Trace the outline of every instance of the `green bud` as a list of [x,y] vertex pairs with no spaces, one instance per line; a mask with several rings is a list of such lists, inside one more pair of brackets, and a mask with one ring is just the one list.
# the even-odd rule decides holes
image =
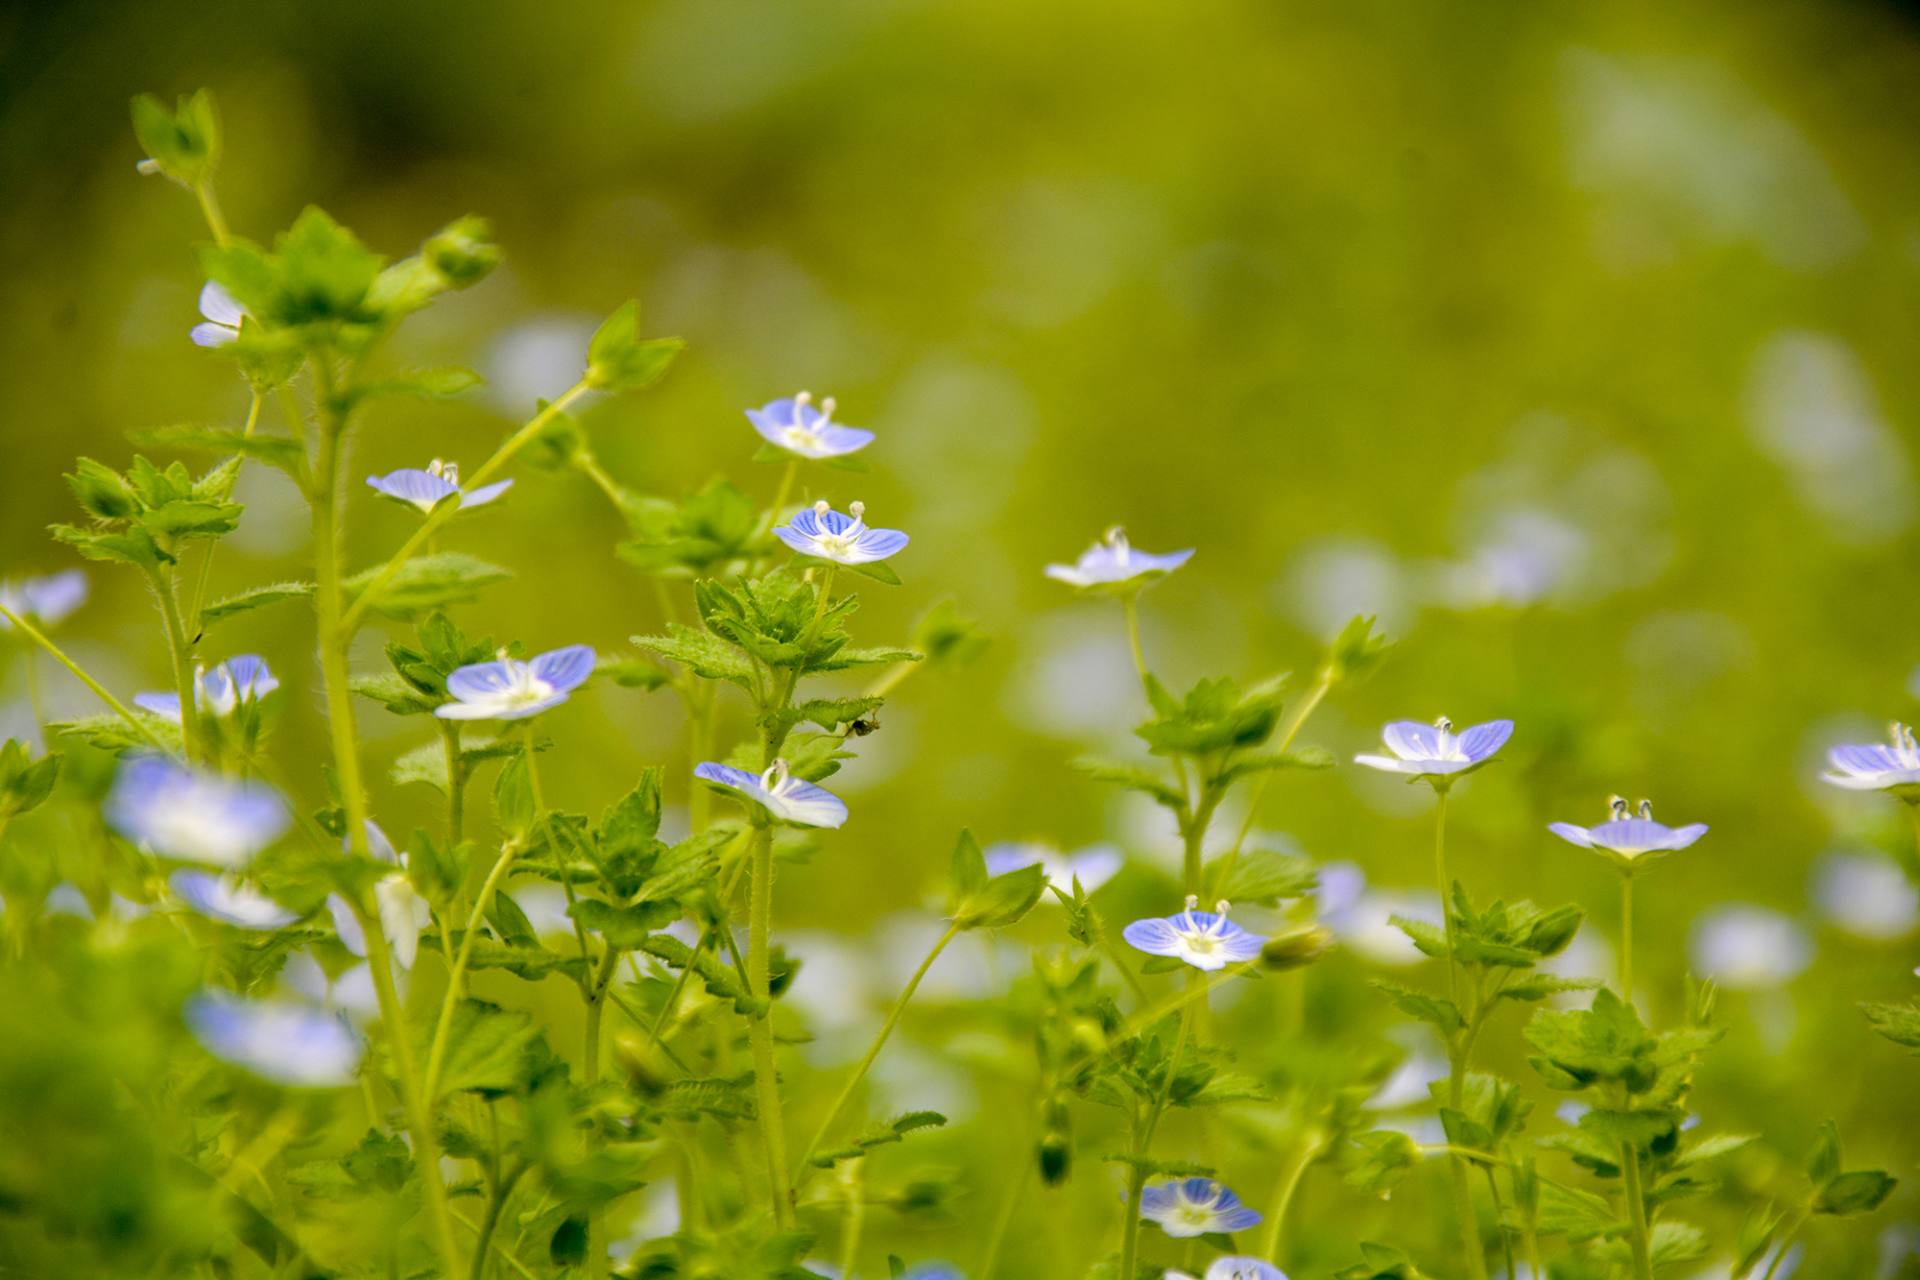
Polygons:
[[204,89],[179,99],[177,109],[170,112],[158,98],[147,93],[134,98],[131,109],[134,132],[148,158],[140,166],[142,172],[156,172],[191,188],[210,179],[220,157],[221,139],[218,115],[210,92]]
[[683,341],[676,338],[644,340],[638,336],[639,307],[637,301],[629,301],[605,321],[593,335],[589,347],[586,380],[591,387],[611,391],[629,391],[642,389],[657,381],[684,347]]
[[453,222],[429,239],[423,247],[423,255],[432,268],[453,288],[466,288],[482,280],[498,266],[501,256],[499,248],[492,238],[491,227],[485,219],[469,215]]
[[1334,946],[1334,937],[1328,929],[1316,923],[1285,930],[1271,937],[1261,949],[1261,961],[1266,967],[1278,970],[1286,970],[1303,967],[1314,962]]

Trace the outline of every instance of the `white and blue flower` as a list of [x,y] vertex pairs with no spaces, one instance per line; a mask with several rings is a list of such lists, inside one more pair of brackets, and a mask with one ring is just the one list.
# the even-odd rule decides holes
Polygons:
[[427,514],[449,499],[454,499],[454,505],[463,510],[482,506],[502,496],[514,483],[512,479],[502,480],[470,490],[460,488],[457,464],[434,458],[425,469],[411,468],[397,469],[384,475],[367,477],[367,484],[382,495]]
[[810,393],[803,391],[793,397],[775,400],[758,409],[744,411],[757,432],[771,444],[799,458],[818,460],[848,455],[863,449],[875,439],[873,432],[836,423],[831,420],[837,404],[832,397],[825,398],[815,407]]
[[1469,727],[1456,735],[1449,719],[1441,716],[1432,726],[1412,721],[1394,721],[1384,727],[1382,737],[1390,755],[1360,754],[1354,762],[1374,769],[1406,776],[1411,780],[1425,778],[1437,785],[1485,766],[1508,740],[1514,728],[1512,720],[1497,720]]
[[437,707],[435,713],[439,718],[457,720],[516,720],[528,718],[563,703],[591,675],[596,661],[594,651],[586,645],[572,645],[544,653],[524,662],[502,654],[497,660],[460,667],[447,677],[447,691],[456,701]]
[[1126,926],[1121,935],[1131,947],[1152,955],[1176,958],[1198,969],[1214,971],[1258,957],[1266,939],[1237,926],[1228,919],[1230,904],[1221,900],[1213,913],[1197,911],[1198,896],[1188,895],[1185,910],[1174,917],[1140,919]]
[[156,854],[179,860],[231,867],[242,865],[280,836],[290,823],[287,807],[276,792],[259,782],[231,779],[189,768],[160,757],[140,757],[123,765],[105,805],[105,818],[121,835]]
[[1117,847],[1109,844],[1098,844],[1067,854],[1051,844],[1036,842],[998,842],[984,849],[984,860],[989,876],[998,876],[1036,864],[1041,866],[1050,886],[1064,893],[1071,893],[1076,878],[1085,892],[1092,893],[1112,878],[1124,864],[1124,855]]
[[778,820],[802,826],[839,829],[849,815],[845,803],[824,788],[791,775],[786,760],[777,760],[762,775],[716,762],[702,762],[694,770],[695,777],[761,805]]
[[1217,1233],[1228,1234],[1253,1227],[1263,1219],[1260,1213],[1243,1205],[1235,1193],[1213,1179],[1196,1177],[1146,1187],[1142,1193],[1139,1211],[1142,1217],[1159,1225],[1169,1237],[1188,1238]]
[[[262,657],[248,654],[233,657],[211,668],[200,668],[195,674],[195,701],[198,710],[221,720],[230,717],[243,707],[256,704],[268,694],[279,688],[279,683]],[[149,692],[135,695],[134,705],[178,723],[182,717],[178,692]]]
[[[1203,1280],[1287,1280],[1286,1275],[1277,1267],[1259,1258],[1240,1256],[1222,1256],[1215,1259],[1206,1272]],[[1169,1270],[1164,1275],[1163,1280],[1202,1280],[1183,1272]]]
[[[9,612],[43,628],[55,626],[83,605],[88,595],[88,581],[84,571],[73,569],[38,577],[0,582],[0,604]],[[0,631],[11,630],[12,623],[0,616]]]
[[1607,854],[1624,867],[1642,859],[1646,860],[1691,846],[1708,831],[1707,825],[1698,823],[1672,828],[1653,820],[1651,802],[1643,798],[1634,812],[1623,797],[1615,796],[1609,800],[1611,819],[1588,829],[1562,822],[1551,823],[1548,829],[1570,843]]
[[1183,566],[1195,552],[1191,549],[1162,554],[1148,553],[1132,548],[1122,528],[1117,525],[1112,527],[1072,565],[1052,564],[1045,567],[1045,576],[1083,590],[1123,593],[1143,587]]
[[300,917],[270,897],[230,875],[218,875],[198,870],[180,869],[170,877],[169,883],[175,895],[199,914],[242,929],[257,931],[272,931],[292,923]]
[[898,530],[867,527],[864,521],[864,503],[851,502],[848,515],[836,511],[824,500],[797,512],[789,524],[773,528],[773,534],[796,552],[842,565],[864,565],[888,559],[905,548],[909,541],[908,535]]
[[1844,744],[1833,747],[1829,753],[1830,770],[1821,776],[1829,783],[1848,790],[1883,790],[1909,802],[1920,801],[1920,746],[1911,727],[1897,722],[1890,726],[1890,744]]
[[301,1087],[321,1088],[346,1086],[354,1081],[363,1047],[346,1023],[336,1015],[299,1003],[281,1000],[246,1001],[226,993],[210,991],[190,999],[185,1008],[186,1021],[200,1043],[215,1056],[278,1083]]
[[203,322],[193,327],[189,336],[195,344],[204,348],[215,348],[228,345],[238,340],[243,322],[250,318],[248,311],[222,286],[210,280],[203,288],[199,297],[199,309],[203,317]]

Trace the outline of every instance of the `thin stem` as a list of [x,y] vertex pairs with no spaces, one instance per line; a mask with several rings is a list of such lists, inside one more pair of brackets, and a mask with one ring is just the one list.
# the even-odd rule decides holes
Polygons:
[[161,613],[167,640],[176,693],[180,705],[183,743],[186,757],[190,764],[201,763],[200,721],[190,649],[184,629],[172,575],[156,570],[149,572],[149,580]]
[[[1174,1044],[1167,1061],[1161,1085],[1138,1132],[1133,1154],[1136,1158],[1130,1177],[1126,1208],[1127,1217],[1123,1230],[1119,1276],[1130,1277],[1137,1273],[1138,1238],[1142,1219],[1140,1202],[1147,1174],[1143,1162],[1148,1153],[1160,1119],[1166,1107],[1191,1028],[1196,1004],[1191,1001],[1183,1006]],[[1196,973],[1189,975],[1189,990],[1203,989]]]
[[773,525],[778,523],[781,513],[789,498],[798,474],[800,461],[796,458],[789,461],[784,468],[768,514],[766,527],[770,529]]
[[[201,559],[189,610],[186,616],[192,621],[191,634],[192,643],[198,644],[203,630],[202,617],[206,594],[218,546],[217,541],[209,541],[205,553]],[[242,432],[243,438],[252,438],[263,406],[263,393],[257,385],[251,388],[249,405]],[[244,454],[240,460],[244,464]]]
[[519,1179],[529,1167],[523,1162],[514,1166],[493,1188],[477,1237],[471,1272],[471,1280],[484,1280],[489,1246],[507,1200]]
[[1002,1248],[1016,1210],[1023,1198],[1027,1182],[1033,1171],[1033,1160],[1027,1158],[1019,1163],[1019,1172],[1008,1181],[1007,1191],[993,1225],[977,1274],[981,1280],[992,1280]]
[[[430,540],[458,509],[457,503],[436,506],[401,546],[376,573],[366,588],[345,612],[341,620],[342,635],[351,635],[370,605],[405,563]],[[469,488],[484,484],[547,426],[549,422],[590,389],[583,380],[570,388],[524,424],[464,481]]]
[[844,1164],[840,1180],[846,1205],[846,1225],[843,1232],[839,1269],[841,1280],[854,1280],[865,1215],[865,1198],[862,1178],[864,1159],[856,1158]]
[[[346,816],[349,847],[358,857],[367,857],[367,806],[355,731],[341,606],[340,536],[337,506],[340,437],[345,429],[334,411],[330,369],[325,357],[314,360],[322,411],[312,507],[318,637],[335,768]],[[458,1276],[462,1269],[439,1165],[438,1137],[431,1121],[431,1092],[423,1087],[406,1018],[394,982],[388,944],[377,914],[357,897],[353,904],[361,920],[383,1025],[389,1038],[414,1145],[415,1160],[445,1276]],[[182,704],[183,720],[191,704]]]
[[1649,1224],[1646,1209],[1638,1151],[1631,1142],[1622,1142],[1624,1195],[1626,1199],[1630,1225],[1630,1244],[1635,1280],[1653,1280]]
[[1140,634],[1137,594],[1129,592],[1122,600],[1127,632],[1132,658],[1136,671],[1150,702],[1152,698],[1152,678],[1145,656]]
[[510,841],[503,846],[500,854],[481,886],[469,915],[460,945],[449,973],[441,1010],[430,1046],[424,1083],[430,1097],[436,1092],[446,1053],[450,1028],[461,996],[463,980],[488,907],[497,888],[503,881],[521,851],[518,841]]
[[1300,1145],[1287,1165],[1266,1216],[1265,1228],[1255,1254],[1268,1258],[1279,1266],[1279,1254],[1286,1215],[1306,1169],[1321,1152],[1326,1138],[1314,1130]]
[[748,1024],[754,1065],[757,1112],[764,1144],[775,1220],[783,1230],[793,1225],[794,1209],[788,1176],[782,1108],[775,1058],[772,1019],[773,1007],[770,986],[769,938],[771,925],[773,860],[771,828],[763,824],[756,826],[752,849],[752,872],[748,968],[750,989],[762,1005]]
[[1811,1213],[1811,1202],[1802,1205],[1789,1220],[1789,1225],[1776,1235],[1775,1252],[1761,1280],[1772,1280],[1790,1250],[1793,1239],[1804,1225]]
[[1494,1221],[1500,1236],[1505,1276],[1510,1278],[1514,1276],[1514,1263],[1511,1238],[1504,1226],[1505,1217],[1502,1211],[1502,1201],[1494,1168],[1491,1164],[1482,1166],[1489,1189],[1489,1193],[1494,1209]]
[[1459,996],[1451,906],[1451,884],[1446,860],[1445,833],[1449,791],[1444,785],[1436,788],[1436,803],[1434,849],[1435,872],[1447,955],[1447,967],[1450,996],[1457,1005]]
[[1621,937],[1619,963],[1619,978],[1622,1000],[1630,1005],[1633,998],[1633,973],[1632,968],[1633,946],[1633,877],[1631,873],[1623,873],[1621,877]]
[[34,625],[4,605],[0,605],[0,616],[30,641],[44,650],[78,679],[136,732],[158,750],[171,754],[173,748],[161,740],[145,722],[90,675]]
[[[1331,690],[1334,681],[1330,670],[1324,668],[1320,675],[1295,707],[1275,737],[1276,749],[1282,753],[1287,751],[1306,722]],[[1268,787],[1278,770],[1268,770],[1261,773],[1255,783],[1244,816],[1233,843],[1222,861],[1221,883],[1231,871],[1253,827]]]
[[868,1049],[853,1069],[804,1152],[794,1179],[796,1188],[802,1185],[808,1175],[811,1161],[891,1035],[921,982],[939,956],[962,928],[957,921],[948,926],[907,982]]
[[461,752],[461,731],[458,721],[438,720],[438,726],[442,735],[448,776],[448,790],[447,835],[449,848],[458,846],[464,838],[464,804],[466,780],[466,768]]
[[1905,802],[1914,834],[1914,853],[1901,858],[1910,879],[1920,884],[1920,802],[1909,800]]
[[230,242],[230,233],[211,181],[202,181],[194,185],[193,190],[205,219],[217,245],[224,247]]

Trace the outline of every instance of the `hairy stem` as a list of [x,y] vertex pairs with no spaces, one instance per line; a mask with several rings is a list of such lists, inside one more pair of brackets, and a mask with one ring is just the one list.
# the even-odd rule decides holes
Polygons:
[[749,931],[748,973],[750,989],[762,1005],[748,1024],[754,1065],[756,1107],[764,1145],[775,1220],[783,1230],[793,1224],[794,1208],[788,1176],[782,1105],[775,1058],[772,1018],[773,1004],[770,989],[769,941],[772,911],[772,830],[763,823],[756,826],[752,848],[751,897]]
[[[341,437],[345,427],[334,410],[329,365],[324,357],[315,361],[322,418],[315,469],[312,514],[319,647],[335,768],[346,816],[349,847],[357,857],[369,857],[366,829],[367,805],[355,731],[346,649],[347,633],[342,629],[340,547],[337,495]],[[446,1276],[461,1274],[460,1258],[440,1170],[437,1136],[431,1120],[431,1095],[419,1076],[411,1036],[394,981],[389,947],[376,910],[371,910],[361,894],[352,903],[360,917],[383,1024],[390,1042],[428,1215]]]
[[868,1049],[852,1070],[806,1149],[794,1177],[795,1187],[802,1186],[808,1175],[811,1161],[891,1035],[921,982],[939,956],[960,931],[959,922],[954,922],[944,931],[907,982]]
[[[1187,1002],[1183,1007],[1172,1050],[1167,1060],[1161,1085],[1138,1131],[1133,1153],[1137,1160],[1131,1168],[1122,1239],[1120,1277],[1131,1277],[1137,1273],[1138,1238],[1142,1220],[1141,1199],[1147,1175],[1142,1163],[1148,1155],[1160,1119],[1166,1107],[1192,1025],[1197,999]],[[1204,990],[1196,972],[1189,975],[1188,991]]]
[[1623,1142],[1621,1146],[1623,1175],[1623,1193],[1626,1199],[1631,1231],[1629,1239],[1635,1280],[1653,1280],[1651,1256],[1651,1236],[1644,1196],[1638,1150],[1631,1142]]
[[166,635],[176,694],[180,705],[183,747],[189,764],[201,764],[200,720],[190,648],[184,629],[172,575],[155,569],[149,573],[149,580],[161,613]]
[[171,753],[173,748],[161,740],[143,720],[82,668],[58,646],[28,620],[0,604],[0,616],[22,635],[45,651],[77,678],[132,729],[159,751]]

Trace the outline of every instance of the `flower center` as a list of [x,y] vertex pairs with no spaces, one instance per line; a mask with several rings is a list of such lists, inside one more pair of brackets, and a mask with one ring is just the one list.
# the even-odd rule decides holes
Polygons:
[[503,692],[503,699],[514,705],[528,705],[550,697],[555,692],[553,686],[535,673],[531,665],[506,658],[505,663],[508,681],[507,687]]
[[1890,726],[1890,735],[1895,755],[1902,769],[1920,769],[1920,743],[1916,743],[1914,731],[1905,724],[1896,722]]

